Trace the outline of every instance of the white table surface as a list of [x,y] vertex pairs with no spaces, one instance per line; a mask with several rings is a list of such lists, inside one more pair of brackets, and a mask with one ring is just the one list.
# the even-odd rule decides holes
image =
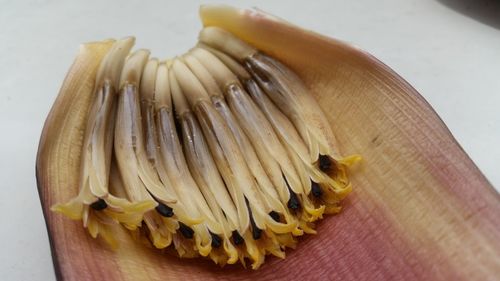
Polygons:
[[[54,280],[54,276],[47,235],[37,192],[34,172],[37,147],[42,126],[80,43],[89,41],[133,35],[137,36],[137,47],[149,47],[155,56],[163,58],[182,53],[195,44],[200,25],[197,13],[200,1],[134,1],[64,1],[60,0],[10,1],[0,0],[0,120],[1,127],[0,150],[0,280]],[[239,8],[256,6],[299,25],[352,43],[370,52],[391,67],[413,85],[430,103],[448,126],[460,144],[494,185],[500,188],[500,175],[498,164],[500,156],[500,15],[495,0],[423,0],[305,1],[230,1]],[[452,3],[458,9],[452,9],[441,2]],[[497,16],[497,22],[487,22],[493,16]],[[457,11],[463,9],[470,17]]]

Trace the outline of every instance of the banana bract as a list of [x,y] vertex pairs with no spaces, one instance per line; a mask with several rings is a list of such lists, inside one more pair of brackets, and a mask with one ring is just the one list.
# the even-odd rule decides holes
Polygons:
[[[418,280],[491,280],[500,275],[500,198],[461,149],[429,106],[406,82],[372,57],[343,43],[306,31],[259,11],[239,10],[225,6],[203,6],[200,12],[204,26],[194,47],[175,58],[156,59],[145,49],[133,50],[134,38],[84,44],[69,72],[44,128],[37,160],[37,176],[58,276],[65,279],[145,280],[172,279],[259,279]],[[228,266],[221,270],[203,261],[210,260],[221,266],[240,263],[244,266]],[[111,247],[90,238],[102,237]],[[260,270],[245,271],[244,267]]]

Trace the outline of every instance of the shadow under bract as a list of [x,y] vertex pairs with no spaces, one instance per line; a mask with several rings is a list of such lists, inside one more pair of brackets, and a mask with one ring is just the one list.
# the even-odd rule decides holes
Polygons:
[[488,25],[497,29],[500,29],[500,0],[436,0],[446,6],[464,15],[474,19],[484,24]]

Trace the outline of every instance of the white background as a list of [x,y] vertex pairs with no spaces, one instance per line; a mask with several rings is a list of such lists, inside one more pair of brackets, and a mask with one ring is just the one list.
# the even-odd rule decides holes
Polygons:
[[[133,35],[137,36],[137,46],[150,48],[155,56],[165,58],[179,54],[194,45],[201,25],[197,14],[200,1],[83,1],[42,0],[36,1],[0,1],[0,226],[0,280],[54,280],[54,276],[46,231],[37,193],[34,170],[37,147],[42,126],[80,43],[114,37]],[[256,6],[306,28],[350,42],[370,52],[391,67],[414,86],[430,103],[449,127],[462,146],[494,185],[500,188],[500,173],[497,164],[500,158],[500,2],[493,0],[422,0],[306,1],[264,1],[232,1],[233,5],[240,7]]]

